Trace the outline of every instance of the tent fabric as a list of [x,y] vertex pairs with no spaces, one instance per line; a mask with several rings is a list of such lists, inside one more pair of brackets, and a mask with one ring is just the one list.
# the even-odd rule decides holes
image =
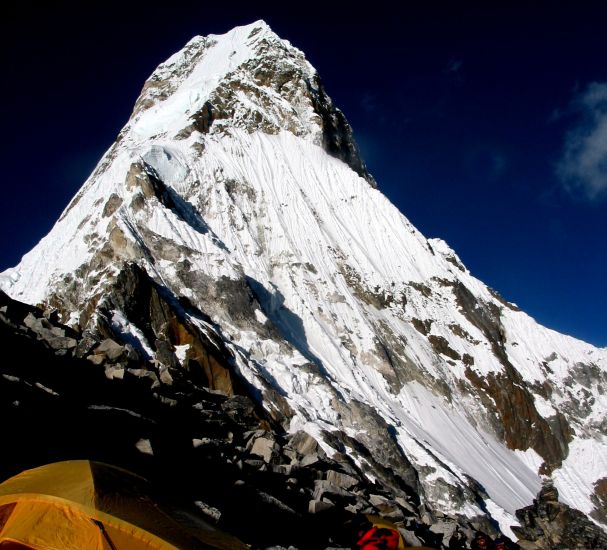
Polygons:
[[4,495],[30,493],[53,496],[94,508],[95,504],[95,485],[89,461],[77,460],[56,463],[25,471],[9,479],[0,485],[0,498]]
[[26,500],[18,502],[11,516],[4,526],[0,536],[4,539],[23,543],[37,550],[58,550],[62,548],[77,548],[101,550],[111,550],[103,543],[101,531],[85,514],[72,509],[68,506],[30,500]]
[[161,509],[146,493],[146,481],[130,472],[108,465],[86,461],[66,461],[28,470],[0,484],[0,550],[7,548],[28,548],[39,550],[172,550],[179,548],[218,548],[230,549],[247,548],[240,541],[218,531],[192,532],[178,523]]
[[388,520],[379,516],[370,514],[366,516],[368,521],[375,527],[380,528],[384,528],[396,531],[396,533],[399,533],[398,546],[397,545],[398,550],[405,550],[405,542],[400,534],[396,525]]

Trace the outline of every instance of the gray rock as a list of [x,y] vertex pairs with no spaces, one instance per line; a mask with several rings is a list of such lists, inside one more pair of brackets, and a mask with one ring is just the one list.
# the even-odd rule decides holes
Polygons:
[[366,510],[370,510],[372,509],[367,501],[362,498],[358,496],[355,501],[349,504],[345,509],[352,513],[359,514]]
[[457,525],[453,522],[442,521],[434,521],[429,528],[431,532],[442,535],[442,540],[443,544],[447,545],[450,538],[455,530],[456,526]]
[[151,388],[153,389],[158,387],[161,385],[158,377],[155,372],[146,369],[140,368],[142,369],[137,369],[127,368],[126,373],[140,379],[147,378],[151,380],[152,384]]
[[318,500],[309,500],[308,513],[314,514],[328,510],[335,506],[331,503],[327,502]]
[[265,462],[262,460],[251,459],[247,459],[243,462],[247,465],[256,469],[261,469],[261,467],[265,465]]
[[370,494],[369,497],[370,503],[374,506],[380,506],[384,505],[389,504],[389,500],[387,498],[380,495],[372,494]]
[[115,361],[121,357],[126,351],[124,347],[111,339],[105,339],[99,344],[95,350],[95,354],[103,354],[111,361]]
[[[170,398],[163,395],[158,394],[154,394],[154,398],[155,397],[162,403],[169,406],[174,407],[178,405],[178,401],[175,399]],[[154,385],[151,387],[154,388]]]
[[194,501],[194,505],[202,512],[207,516],[214,520],[214,522],[218,522],[222,516],[221,511],[214,507],[202,501]]
[[282,449],[282,454],[291,461],[291,464],[297,464],[298,462],[298,453],[295,451],[286,447]]
[[87,356],[97,344],[97,340],[93,338],[90,334],[85,334],[79,341],[76,347],[74,354],[76,357],[81,358]]
[[346,497],[353,495],[344,489],[343,489],[332,484],[326,480],[315,480],[314,498],[319,500],[325,495],[334,495]]
[[271,438],[266,436],[262,436],[255,439],[250,451],[251,454],[262,457],[266,463],[270,463],[272,459],[275,455],[278,449],[276,442]]
[[514,526],[512,530],[518,538],[518,544],[526,550],[541,548],[607,548],[607,534],[579,511],[571,508],[567,505],[558,501],[558,492],[552,483],[546,483],[531,506],[516,511],[516,515],[521,527]]
[[318,442],[311,436],[307,433],[303,431],[297,431],[291,438],[287,446],[296,451],[301,455],[305,456],[314,453],[316,453],[319,447]]
[[293,466],[291,465],[275,464],[271,466],[271,471],[278,474],[285,475],[291,475],[291,470],[292,472]]
[[192,444],[194,448],[196,448],[210,444],[214,441],[209,438],[204,437],[206,438],[193,438],[192,440]]
[[147,439],[139,439],[135,445],[135,446],[139,452],[149,455],[153,456],[153,450],[150,441]]
[[54,349],[57,350],[69,350],[75,348],[77,345],[77,341],[72,338],[66,337],[50,336],[51,335],[42,338]]
[[60,315],[57,309],[45,309],[43,312],[44,317],[54,324],[58,324],[60,321]]
[[341,488],[348,489],[358,484],[358,480],[352,476],[338,472],[330,469],[327,473],[327,479],[331,484]]
[[156,347],[155,355],[156,359],[163,365],[173,368],[177,369],[181,366],[179,362],[173,351],[173,348],[169,341],[158,339],[155,342],[155,349]]
[[54,326],[49,330],[56,336],[61,337],[65,337],[65,330],[59,327]]
[[108,379],[112,380],[113,379],[117,379],[121,380],[124,378],[125,368],[119,367],[109,365],[105,367],[105,375]]
[[241,419],[253,416],[255,410],[255,406],[252,400],[245,396],[238,395],[229,398],[223,403],[221,405],[222,410],[235,419]]
[[402,510],[395,506],[388,509],[381,510],[381,516],[396,522],[404,520],[405,516]]
[[384,517],[394,520],[401,520],[405,517],[403,512],[396,502],[379,495],[375,495],[371,494],[369,498],[371,505],[375,507]]
[[400,497],[396,497],[395,502],[402,508],[406,510],[412,514],[415,515],[417,514],[417,511],[414,506],[404,499],[405,498]]
[[263,503],[264,502],[285,512],[293,516],[297,516],[297,513],[289,506],[280,500],[266,492],[258,489],[256,493]]
[[359,514],[362,508],[360,504],[358,503],[353,503],[355,504],[350,504],[345,507],[344,509],[349,512],[353,514]]
[[320,458],[319,457],[315,452],[314,454],[310,454],[305,456],[304,457],[299,464],[303,467],[307,467],[319,462]]
[[26,315],[23,321],[24,325],[29,328],[33,331],[37,333],[40,329],[45,328],[48,330],[53,326],[45,319],[43,324],[43,320],[36,317],[31,312]]
[[[246,448],[249,452],[256,438],[263,436],[267,433],[265,430],[256,429],[258,430],[253,430],[244,432],[243,437],[247,442]],[[232,400],[229,400],[224,403],[226,403]],[[223,404],[222,407],[223,410]]]
[[45,318],[37,318],[30,312],[24,319],[24,324],[37,335],[39,339],[44,340],[53,350],[69,350],[77,346],[77,342],[75,339],[65,336],[65,330],[54,326]]
[[140,358],[136,350],[135,350],[131,344],[126,344],[124,347],[126,354],[126,359],[132,361],[136,361],[140,360]]
[[101,365],[105,360],[105,355],[101,354],[97,354],[95,355],[91,355],[87,356],[87,360],[91,362],[96,365]]
[[168,367],[161,367],[160,371],[160,375],[159,378],[162,383],[166,385],[172,385],[173,383],[173,379],[171,375],[170,370]]
[[424,542],[416,536],[414,532],[405,528],[400,527],[398,530],[402,536],[407,546],[415,547],[424,546]]

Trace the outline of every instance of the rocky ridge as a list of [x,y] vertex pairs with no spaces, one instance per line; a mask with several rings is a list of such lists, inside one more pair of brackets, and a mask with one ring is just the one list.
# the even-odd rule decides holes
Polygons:
[[[350,548],[352,534],[348,525],[364,512],[394,520],[410,544],[426,543],[439,546],[457,526],[471,535],[474,526],[447,520],[436,526],[430,525],[416,494],[396,497],[381,484],[370,482],[351,458],[341,452],[328,457],[319,443],[306,432],[287,433],[247,394],[246,385],[231,384],[229,390],[211,389],[199,372],[170,367],[162,368],[141,357],[131,345],[108,336],[102,339],[78,332],[58,322],[57,316],[12,300],[0,291],[0,346],[12,355],[4,357],[0,369],[0,405],[4,418],[10,418],[3,435],[11,447],[0,467],[2,480],[27,468],[51,462],[82,457],[118,465],[148,477],[169,511],[173,506],[189,504],[190,513],[258,548],[275,547],[320,548]],[[272,517],[272,529],[259,528],[267,524]],[[218,365],[226,366],[226,358],[219,360]],[[207,341],[200,349],[212,348]],[[150,318],[156,323],[158,312]]]

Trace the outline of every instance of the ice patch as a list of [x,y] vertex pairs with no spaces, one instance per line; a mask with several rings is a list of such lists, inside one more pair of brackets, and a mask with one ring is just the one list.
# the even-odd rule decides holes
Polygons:
[[135,349],[142,353],[146,359],[150,359],[154,357],[154,353],[141,330],[127,320],[123,313],[115,310],[112,315],[112,327],[120,334],[124,341],[132,345],[134,349]]
[[189,348],[190,348],[190,344],[186,344],[182,345],[178,345],[174,346],[175,350],[175,354],[181,364],[184,365],[186,358],[186,354]]
[[178,150],[165,146],[153,145],[141,158],[154,169],[164,183],[173,187],[178,190],[183,186],[185,180],[189,173],[189,169],[186,162],[182,157]]
[[493,519],[497,521],[503,534],[510,538],[511,540],[515,541],[519,538],[512,530],[512,526],[520,526],[520,524],[514,515],[507,512],[502,508],[494,503],[491,499],[486,499],[485,502],[487,509]]

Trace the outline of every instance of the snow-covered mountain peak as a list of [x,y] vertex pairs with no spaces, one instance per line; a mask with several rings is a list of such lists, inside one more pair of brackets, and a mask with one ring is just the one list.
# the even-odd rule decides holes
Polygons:
[[316,71],[308,62],[302,52],[277,36],[264,21],[258,21],[250,25],[238,27],[223,35],[199,36],[193,39],[179,52],[160,65],[147,81],[137,102],[131,119],[120,136],[131,147],[146,141],[164,139],[187,141],[193,147],[199,147],[204,135],[225,135],[239,128],[248,132],[262,131],[267,134],[276,134],[286,131],[322,147],[330,154],[344,161],[371,184],[375,185],[373,178],[368,174],[352,136],[352,131],[343,114],[333,106]]
[[[196,36],[180,51],[159,66],[148,80],[137,103],[129,128],[130,137],[135,141],[161,135],[173,138],[177,135],[182,139],[192,132],[206,132],[214,122],[230,117],[239,127],[252,128],[262,123],[269,129],[280,130],[287,113],[276,112],[281,102],[289,113],[297,103],[305,103],[306,86],[311,86],[315,73],[301,52],[276,36],[265,22],[259,21],[252,24],[236,28],[223,35]],[[308,126],[313,123],[300,112],[300,125]],[[297,132],[303,132],[304,128],[297,128]]]
[[[505,531],[515,524],[514,511],[530,503],[540,487],[541,475],[552,476],[564,500],[605,523],[596,492],[607,474],[605,413],[607,409],[607,352],[542,327],[473,276],[443,240],[425,238],[372,184],[343,114],[333,106],[317,74],[301,52],[276,36],[264,22],[257,22],[223,34],[195,38],[156,69],[146,83],[126,127],[50,232],[17,266],[0,275],[0,287],[15,299],[57,308],[65,322],[130,343],[153,368],[204,372],[209,386],[233,392],[231,380],[208,349],[223,350],[222,360],[264,399],[264,404],[289,430],[303,429],[321,440],[327,453],[344,452],[397,495],[416,492],[426,508],[437,513],[496,519]],[[151,299],[147,306],[160,320],[153,326],[140,316],[142,296],[153,295],[151,288],[161,288],[166,304]]]

